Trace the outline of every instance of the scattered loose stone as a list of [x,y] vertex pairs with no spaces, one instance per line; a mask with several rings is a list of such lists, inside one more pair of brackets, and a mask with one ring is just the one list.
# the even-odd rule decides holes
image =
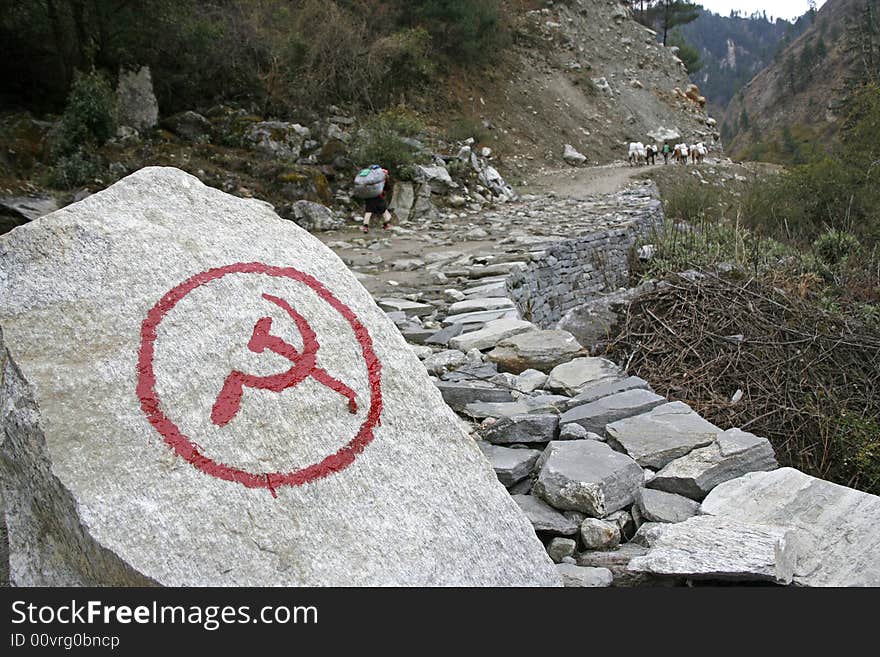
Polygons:
[[453,337],[449,342],[451,347],[464,351],[472,349],[490,349],[500,342],[521,333],[535,330],[535,326],[530,322],[518,319],[498,319],[487,322],[482,329]]
[[488,417],[498,418],[526,414],[558,414],[558,409],[568,398],[559,396],[546,395],[533,397],[522,397],[514,402],[502,402],[498,403],[486,402],[469,403],[465,409],[466,414],[476,419],[482,419]]
[[616,548],[620,544],[621,538],[620,527],[614,522],[608,522],[594,518],[586,518],[582,523],[580,527],[580,535],[581,541],[585,549],[590,550],[607,550]]
[[483,435],[484,439],[490,443],[497,444],[546,443],[555,439],[558,427],[559,419],[557,415],[549,414],[528,414],[526,415],[516,415],[499,418]]
[[708,446],[694,450],[688,454],[667,464],[651,481],[651,488],[687,496],[695,500],[701,500],[716,486],[726,481],[737,478],[749,472],[774,470],[778,467],[773,449],[768,440],[737,429],[731,429],[718,434],[716,441]]
[[574,556],[577,546],[575,539],[557,537],[552,539],[547,548],[548,554],[555,563],[561,563],[565,558]]
[[523,449],[513,449],[494,445],[480,440],[478,445],[492,466],[500,482],[507,487],[512,486],[530,474],[541,454],[539,450]]
[[613,574],[613,586],[622,587],[629,587],[643,585],[656,585],[664,580],[645,574],[629,571],[628,566],[631,560],[647,553],[648,548],[634,543],[625,543],[612,550],[606,551],[591,551],[581,552],[577,557],[576,561],[579,566],[606,568]]
[[454,324],[437,331],[433,332],[424,340],[424,344],[433,345],[447,346],[451,340],[461,334],[463,326],[460,324]]
[[692,500],[682,496],[651,489],[641,489],[636,496],[636,503],[644,519],[650,522],[671,523],[683,522],[699,513],[700,505]]
[[518,374],[528,369],[535,369],[548,373],[556,366],[568,361],[581,352],[582,348],[572,335],[564,331],[534,331],[513,336],[502,341],[488,354],[490,360],[497,363],[500,369]]
[[442,394],[445,402],[454,410],[458,412],[464,412],[466,406],[475,402],[512,402],[512,397],[510,391],[479,381],[438,381],[434,383]]
[[423,316],[430,315],[435,309],[433,305],[394,298],[379,298],[377,303],[382,310],[403,312],[408,316]]
[[590,403],[602,398],[622,392],[637,389],[641,389],[653,392],[647,382],[638,377],[628,377],[624,379],[615,379],[607,380],[594,384],[589,384],[582,388],[580,393],[572,399],[569,408],[584,404]]
[[798,547],[793,532],[778,527],[746,523],[727,518],[710,516],[696,516],[677,524],[646,524],[639,530],[640,540],[650,547],[644,556],[633,558],[628,567],[631,571],[686,578],[749,581],[768,581],[784,584],[791,584],[798,556]]
[[518,504],[534,527],[535,531],[567,536],[572,536],[576,534],[579,528],[578,524],[572,521],[540,499],[531,495],[512,495],[512,499]]
[[722,430],[704,419],[682,402],[672,402],[657,407],[646,413],[606,425],[605,432],[612,445],[624,451],[637,461],[641,466],[659,469],[696,448],[711,444]]
[[579,566],[568,563],[561,563],[556,566],[565,587],[588,587],[592,588],[599,587],[610,587],[614,579],[610,570],[606,568],[598,568]]
[[449,310],[449,314],[459,314],[483,311],[488,311],[513,308],[513,301],[506,297],[493,297],[489,298],[477,298],[459,301],[450,305]]
[[423,363],[429,373],[438,376],[452,370],[454,370],[464,365],[468,362],[467,357],[464,353],[456,350],[446,350],[433,354],[426,358]]
[[580,511],[590,516],[601,518],[631,504],[643,480],[642,470],[635,461],[623,454],[613,451],[607,444],[588,440],[584,441],[553,441],[545,450],[536,467],[541,470],[533,488],[536,494],[557,508]]
[[576,358],[568,362],[557,366],[551,372],[546,387],[551,391],[569,396],[574,396],[580,393],[584,387],[589,386],[612,379],[619,378],[620,370],[616,364],[604,358]]
[[559,441],[572,440],[581,440],[586,439],[589,433],[585,428],[578,424],[570,423],[562,426],[560,430]]
[[573,423],[579,424],[588,431],[597,432],[604,432],[607,425],[616,421],[639,414],[666,403],[666,399],[652,392],[640,389],[635,389],[605,397],[593,402],[573,408],[563,414],[560,421],[564,424]]
[[515,388],[523,393],[530,393],[542,388],[546,382],[548,377],[547,375],[537,370],[529,369],[519,374],[516,378]]

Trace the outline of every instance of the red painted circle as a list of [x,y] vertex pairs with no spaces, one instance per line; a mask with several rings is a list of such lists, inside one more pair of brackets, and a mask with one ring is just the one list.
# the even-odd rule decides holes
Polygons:
[[[273,492],[281,486],[297,486],[320,479],[348,467],[373,439],[374,428],[379,424],[382,407],[381,384],[381,364],[374,352],[368,331],[351,309],[340,301],[317,279],[294,268],[269,266],[261,263],[236,263],[197,274],[171,290],[149,311],[142,325],[138,367],[137,393],[143,410],[151,424],[176,453],[204,473],[223,480],[237,482],[249,488],[266,488]],[[358,341],[367,367],[371,401],[366,419],[353,439],[340,449],[319,462],[292,472],[254,473],[219,463],[204,455],[193,441],[181,432],[174,422],[161,410],[153,364],[156,339],[159,325],[167,314],[194,289],[232,273],[259,274],[289,279],[305,284],[339,313],[351,326]]]

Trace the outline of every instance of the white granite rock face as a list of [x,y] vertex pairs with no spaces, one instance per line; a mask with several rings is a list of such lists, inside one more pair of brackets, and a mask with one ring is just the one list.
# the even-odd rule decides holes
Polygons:
[[633,572],[702,579],[769,581],[782,584],[791,583],[798,554],[798,542],[792,532],[777,527],[741,522],[726,518],[706,516],[697,516],[676,524],[655,524],[643,526],[635,540],[648,544],[649,550],[644,556],[636,557],[629,562],[628,569]]
[[173,168],[146,168],[79,202],[0,237],[0,364],[0,460],[10,544],[10,582],[16,585],[298,586],[305,585],[556,585],[560,579],[542,544],[473,441],[465,433],[394,326],[339,258],[304,230],[277,217],[266,204],[224,194]]
[[703,501],[701,512],[737,521],[773,525],[794,531],[798,537],[799,557],[794,576],[794,583],[806,586],[880,586],[880,497],[818,479],[791,468],[783,468],[770,472],[755,472],[719,485]]

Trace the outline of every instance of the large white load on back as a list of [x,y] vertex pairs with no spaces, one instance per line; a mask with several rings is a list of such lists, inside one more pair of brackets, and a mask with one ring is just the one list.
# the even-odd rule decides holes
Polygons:
[[278,217],[266,203],[229,196],[174,168],[147,168],[80,202],[0,237],[0,465],[10,546],[10,582],[16,585],[174,585],[178,586],[413,585],[554,585],[559,576],[529,523],[451,411],[398,331],[340,259],[303,229]]
[[386,175],[383,169],[376,165],[369,168],[361,170],[354,179],[353,195],[357,198],[364,199],[379,197],[383,193],[386,182]]

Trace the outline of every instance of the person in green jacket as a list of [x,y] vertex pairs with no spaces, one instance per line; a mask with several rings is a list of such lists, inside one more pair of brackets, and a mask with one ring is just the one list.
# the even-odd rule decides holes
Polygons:
[[667,165],[668,163],[669,154],[671,153],[671,149],[668,143],[664,142],[662,149],[662,151],[664,158],[664,164]]

